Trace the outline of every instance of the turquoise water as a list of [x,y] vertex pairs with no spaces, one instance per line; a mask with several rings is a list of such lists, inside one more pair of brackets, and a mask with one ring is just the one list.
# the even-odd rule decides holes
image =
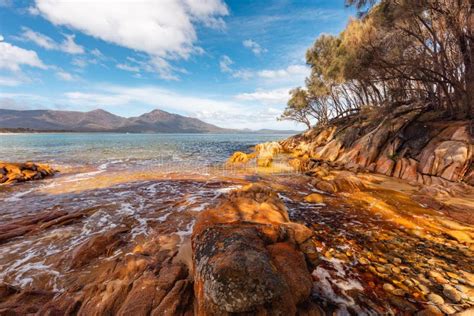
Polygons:
[[79,165],[98,166],[104,168],[127,168],[135,166],[150,166],[173,162],[195,162],[201,164],[217,164],[224,161],[235,151],[247,151],[252,146],[258,143],[284,139],[289,135],[270,134],[122,134],[100,133],[49,133],[45,134],[8,134],[0,135],[0,161],[29,161],[42,162],[62,166],[74,166]]

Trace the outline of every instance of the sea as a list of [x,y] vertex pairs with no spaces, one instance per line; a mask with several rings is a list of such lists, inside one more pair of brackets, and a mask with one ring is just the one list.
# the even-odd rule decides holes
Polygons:
[[23,288],[62,292],[68,287],[68,280],[76,279],[81,275],[94,273],[94,266],[89,266],[79,269],[71,269],[68,263],[77,248],[95,236],[100,236],[114,229],[122,228],[128,231],[126,243],[102,260],[113,260],[126,256],[141,244],[154,243],[174,249],[189,240],[196,218],[202,211],[217,201],[219,196],[242,186],[243,180],[223,166],[234,151],[250,151],[251,147],[259,143],[284,139],[289,135],[273,134],[123,134],[101,133],[33,133],[29,134],[0,134],[0,161],[13,162],[30,161],[49,164],[59,171],[55,177],[0,187],[0,233],[19,234],[14,238],[0,239],[0,281]]

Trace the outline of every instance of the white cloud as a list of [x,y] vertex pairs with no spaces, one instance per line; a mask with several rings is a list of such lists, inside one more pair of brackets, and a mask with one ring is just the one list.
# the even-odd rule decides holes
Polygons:
[[4,41],[4,37],[0,34],[0,42]]
[[261,47],[261,45],[254,41],[250,39],[249,39],[242,41],[243,46],[251,50],[255,55],[259,55],[262,53],[267,52],[267,49]]
[[169,65],[168,60],[182,58],[186,59],[192,54],[203,50],[196,47],[197,36],[194,23],[201,23],[208,27],[221,28],[225,25],[222,17],[228,15],[228,8],[222,0],[155,0],[131,2],[127,1],[103,0],[87,1],[47,0],[35,0],[36,7],[42,16],[57,25],[64,25],[105,41],[138,51],[150,54],[150,62],[161,77],[174,80],[173,67]]
[[91,60],[86,58],[78,57],[79,58],[74,58],[71,63],[75,66],[80,68],[84,68],[91,63]]
[[70,34],[72,35],[65,35],[66,37],[65,41],[60,45],[60,50],[70,54],[80,54],[84,53],[84,48],[76,43],[74,42],[75,35]]
[[268,104],[285,105],[289,98],[289,92],[292,88],[277,88],[279,89],[268,90],[264,90],[260,89],[250,93],[244,93],[236,95],[235,98],[242,101],[255,101],[264,104]]
[[263,70],[258,72],[258,76],[264,78],[271,79],[282,78],[286,78],[292,76],[297,76],[301,75],[302,76],[306,76],[309,72],[307,67],[303,65],[291,65],[284,69],[268,70]]
[[13,3],[12,0],[0,0],[0,7],[8,7],[12,6]]
[[226,55],[222,55],[219,62],[219,65],[221,72],[230,73],[234,72],[233,71],[230,66],[234,63],[231,58]]
[[127,62],[118,64],[115,66],[119,69],[126,71],[138,73],[140,72],[157,73],[162,79],[171,80],[179,80],[179,77],[174,74],[176,72],[180,72],[185,73],[185,70],[174,67],[166,60],[158,56],[151,56],[147,57],[144,57],[144,59],[139,59],[131,57],[127,57]]
[[84,48],[76,43],[74,40],[75,36],[71,34],[65,36],[64,42],[58,43],[51,38],[43,34],[34,31],[26,27],[22,27],[23,32],[19,38],[25,40],[33,42],[39,46],[44,48],[48,50],[56,50],[71,54],[84,54]]
[[250,70],[246,69],[240,69],[242,70],[237,70],[232,73],[232,77],[240,79],[247,80],[253,77],[254,77],[254,72]]
[[16,72],[20,71],[22,65],[25,65],[42,69],[47,69],[47,66],[42,62],[38,56],[35,51],[29,50],[24,49],[6,42],[0,41],[0,69],[4,69]]
[[254,78],[261,79],[268,83],[277,83],[287,85],[295,85],[295,86],[303,84],[305,78],[309,73],[309,69],[304,65],[291,65],[285,68],[279,69],[268,69],[260,70],[240,69],[236,70],[229,67],[234,63],[231,59],[224,55],[222,56],[219,64],[222,72],[229,73],[232,77],[244,80],[248,80]]
[[92,51],[91,49],[91,54],[96,57],[100,59],[104,59],[105,57],[99,49],[95,48]]
[[56,76],[60,79],[66,81],[72,81],[79,80],[77,79],[79,78],[72,74],[62,70],[60,70],[56,72]]
[[0,76],[0,86],[7,86],[11,87],[20,85],[22,82],[22,81],[16,78],[4,77]]
[[133,66],[126,64],[117,64],[116,66],[117,68],[125,71],[134,72],[139,72],[140,70],[141,69],[137,66]]

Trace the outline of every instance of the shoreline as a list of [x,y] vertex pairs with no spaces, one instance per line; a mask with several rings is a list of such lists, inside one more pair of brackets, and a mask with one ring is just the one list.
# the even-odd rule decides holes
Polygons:
[[[171,308],[172,313],[223,313],[244,310],[293,313],[351,312],[356,313],[453,313],[474,309],[474,223],[470,221],[474,206],[474,188],[452,182],[443,187],[435,183],[409,181],[356,169],[352,171],[298,154],[282,151],[280,142],[255,145],[256,154],[234,154],[226,164],[234,173],[190,174],[179,170],[165,175],[158,170],[103,170],[81,178],[81,173],[67,173],[42,181],[11,187],[22,196],[3,203],[10,210],[0,225],[0,249],[10,253],[14,262],[23,262],[23,251],[28,255],[27,266],[46,267],[55,273],[50,274],[45,270],[11,270],[0,260],[1,289],[8,293],[0,303],[0,310],[21,312],[25,307],[44,313],[58,308],[64,313],[75,305],[82,314],[100,313],[135,314],[160,313]],[[268,267],[277,267],[275,272],[258,275],[265,286],[258,290],[247,288],[247,282],[253,282],[247,270],[270,271]],[[234,281],[220,281],[219,276],[226,271],[233,271]],[[209,252],[210,247],[221,239],[228,247]],[[58,250],[43,258],[37,254],[51,247]],[[41,297],[28,296],[31,289],[44,291]],[[19,218],[19,210],[27,209],[34,214]],[[9,282],[30,279],[29,283]],[[18,298],[27,299],[18,307]],[[240,289],[230,293],[226,288]],[[64,280],[73,280],[72,286]]]

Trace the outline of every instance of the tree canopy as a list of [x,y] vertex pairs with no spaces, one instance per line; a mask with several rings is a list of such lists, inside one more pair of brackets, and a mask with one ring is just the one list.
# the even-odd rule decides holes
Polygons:
[[413,104],[425,104],[427,109],[446,112],[450,115],[460,118],[474,118],[474,40],[473,36],[474,22],[474,4],[472,0],[381,0],[376,2],[368,0],[348,0],[346,4],[368,9],[357,18],[351,19],[343,32],[337,36],[321,35],[308,50],[306,54],[306,60],[311,69],[311,73],[306,80],[306,87],[292,90],[290,100],[281,119],[292,119],[309,125],[313,117],[320,124],[326,124],[332,119],[359,111],[362,107],[387,108]]

